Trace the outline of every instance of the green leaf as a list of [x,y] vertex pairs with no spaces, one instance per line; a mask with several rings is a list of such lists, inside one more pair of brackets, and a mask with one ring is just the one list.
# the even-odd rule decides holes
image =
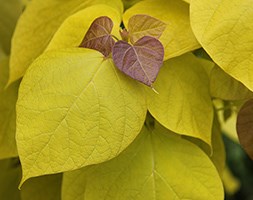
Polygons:
[[50,175],[33,178],[29,180],[22,186],[21,191],[21,196],[22,200],[61,200],[61,188],[62,178],[62,174],[58,174],[54,175]]
[[19,17],[22,12],[23,5],[21,1],[22,0],[7,0],[9,1],[4,0],[0,0],[0,39],[1,37],[0,44],[0,49],[3,49],[6,54],[9,54],[10,52],[11,41],[12,35],[14,31],[16,24],[17,21]]
[[16,113],[15,109],[18,93],[19,82],[16,82],[12,84],[6,89],[5,88],[8,78],[9,60],[10,59],[7,58],[0,60],[0,115],[0,159],[18,156],[15,138],[16,130]]
[[12,42],[12,53],[10,63],[10,74],[9,83],[10,83],[20,78],[24,75],[26,70],[29,66],[45,49],[49,43],[55,33],[63,22],[67,18],[78,11],[93,5],[100,4],[106,4],[116,9],[121,13],[123,9],[122,2],[117,0],[113,0],[109,1],[105,0],[61,0],[35,0],[28,4],[24,12],[20,18],[15,31]]
[[167,60],[161,69],[156,81],[154,84],[154,88],[158,91],[159,94],[154,93],[151,89],[147,90],[148,94],[148,108],[151,114],[163,125],[167,128],[177,133],[193,137],[198,138],[205,142],[211,146],[211,133],[213,117],[213,111],[211,99],[209,92],[209,80],[206,72],[198,58],[191,54],[186,54],[179,57]]
[[144,127],[141,133],[137,138],[122,154],[108,162],[74,171],[64,173],[62,192],[63,200],[91,200],[100,199],[109,200],[113,199],[122,200],[127,200],[131,199],[138,200],[162,200],[175,199],[179,200],[188,199],[223,200],[223,189],[221,181],[217,172],[214,166],[205,153],[199,148],[186,140],[155,123],[153,131]]
[[114,46],[115,42],[111,35],[111,32],[113,27],[113,23],[111,19],[109,17],[105,16],[101,16],[101,17],[96,18],[92,23],[85,36],[79,47],[94,49],[100,52],[106,57],[108,57],[112,51],[112,47]]
[[21,176],[21,169],[20,164],[18,158],[12,158],[10,159],[0,160],[0,195],[1,199],[6,200],[20,200],[20,191],[18,190],[18,186]]
[[223,70],[216,65],[212,70],[211,72],[210,79],[210,91],[212,96],[218,98],[220,98],[224,100],[239,100],[248,99],[252,97],[253,97],[253,93],[240,82],[236,80],[223,71]]
[[149,36],[153,37],[157,39],[161,36],[166,27],[166,24],[163,22],[153,17],[146,15],[134,15],[129,19],[128,26],[129,35],[131,43],[133,44],[143,37],[145,36]]
[[240,143],[244,149],[253,161],[253,99],[250,99],[243,105],[238,114],[236,127],[238,136]]
[[46,50],[61,49],[72,47],[76,47],[79,46],[87,32],[93,21],[97,18],[101,16],[106,16],[112,19],[114,25],[112,31],[112,35],[119,37],[119,28],[121,21],[121,16],[118,10],[106,5],[94,5],[80,11],[67,18],[61,25],[53,37],[51,41]]
[[148,36],[144,36],[132,45],[124,41],[119,41],[115,43],[112,54],[113,56],[113,60],[115,64],[120,70],[134,79],[139,81],[151,87],[154,82],[163,63],[164,49],[160,41],[155,38]]
[[165,30],[159,39],[162,43],[165,49],[165,60],[174,57],[178,56],[186,52],[196,49],[200,46],[195,38],[193,34],[190,26],[189,15],[189,5],[182,1],[178,0],[177,1],[173,0],[155,0],[157,1],[149,0],[145,0],[137,3],[126,11],[123,16],[123,20],[126,28],[128,24],[131,17],[137,14],[142,14],[151,16],[160,20],[167,25]]
[[144,122],[147,108],[146,107],[145,95],[141,84],[129,78],[115,68],[111,59],[105,59],[101,53],[93,50],[82,48],[75,48],[58,51],[54,51],[46,52],[35,61],[29,69],[22,81],[19,92],[19,96],[17,104],[17,144],[23,170],[23,176],[22,183],[30,177],[61,172],[80,168],[81,167],[106,161],[116,156],[128,146],[139,133]]
[[230,1],[224,0],[195,0],[190,3],[191,24],[196,37],[200,43],[213,60],[227,73],[244,84],[248,88],[253,91],[253,53],[252,55],[253,47],[252,42],[253,28],[252,24],[253,18],[253,13],[252,0],[234,0]]

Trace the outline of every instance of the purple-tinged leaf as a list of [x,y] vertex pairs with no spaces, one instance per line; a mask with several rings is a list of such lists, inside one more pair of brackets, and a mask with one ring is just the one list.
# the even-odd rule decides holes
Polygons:
[[140,15],[135,15],[130,18],[128,24],[128,28],[130,40],[133,45],[137,40],[138,40],[144,36],[151,36],[157,39],[161,36],[166,27],[166,24],[158,19],[155,18],[148,15],[142,15],[144,14]]
[[134,79],[139,81],[151,87],[154,82],[163,63],[164,51],[163,46],[160,41],[152,37],[148,36],[144,36],[136,42],[133,46],[124,41],[120,41],[116,42],[113,48],[113,59],[115,64],[120,70]]
[[80,46],[81,47],[87,48],[94,49],[100,52],[105,56],[107,57],[111,52],[112,50],[112,48],[115,42],[111,35],[112,27],[113,29],[113,24],[112,20],[109,17],[103,16],[102,17],[96,18],[91,25],[86,34]]
[[253,99],[252,99],[250,100],[249,100],[243,105],[238,114],[237,121],[237,132],[240,143],[244,149],[253,161]]

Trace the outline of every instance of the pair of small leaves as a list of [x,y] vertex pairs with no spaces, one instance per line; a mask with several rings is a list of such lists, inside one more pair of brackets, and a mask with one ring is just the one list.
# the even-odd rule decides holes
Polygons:
[[[115,65],[123,72],[134,79],[139,81],[151,87],[154,82],[163,63],[164,51],[163,45],[161,43],[157,38],[159,38],[166,27],[164,23],[159,20],[147,15],[134,15],[129,21],[129,31],[123,30],[121,35],[123,35],[122,40],[115,42],[111,33],[113,27],[113,23],[111,19],[105,16],[95,19],[91,25],[84,38],[80,46],[86,48],[94,49],[101,52],[105,57],[108,57],[112,51],[112,55]],[[132,44],[132,45],[128,43],[128,36]]]

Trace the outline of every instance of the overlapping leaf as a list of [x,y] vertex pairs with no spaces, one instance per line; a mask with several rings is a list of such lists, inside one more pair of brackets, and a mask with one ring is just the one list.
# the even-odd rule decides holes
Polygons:
[[54,175],[42,176],[30,179],[22,186],[21,191],[21,196],[22,200],[61,200],[61,190],[62,178],[62,174],[56,174]]
[[21,176],[21,170],[19,160],[16,158],[10,158],[12,159],[8,159],[0,160],[0,195],[1,199],[5,200],[5,199],[16,200],[20,200],[20,191],[18,190],[18,186]]
[[171,59],[165,62],[154,84],[154,88],[158,91],[159,94],[154,93],[152,90],[148,89],[148,108],[152,115],[163,125],[167,128],[177,133],[193,137],[198,138],[205,142],[211,146],[211,133],[213,117],[213,111],[212,104],[209,92],[209,82],[208,77],[203,67],[198,58],[191,54],[186,54],[179,57]]
[[165,60],[182,54],[200,47],[200,46],[191,30],[189,16],[189,5],[183,1],[167,0],[155,0],[157,1],[150,0],[146,0],[137,3],[126,11],[123,16],[123,20],[126,27],[128,27],[128,24],[131,17],[138,14],[142,14],[151,16],[160,20],[166,24],[166,28],[159,40],[161,41],[165,49]]
[[91,6],[76,13],[66,19],[62,24],[53,37],[48,46],[46,50],[60,49],[72,47],[78,47],[84,38],[84,37],[88,30],[92,22],[97,18],[101,16],[106,16],[110,18],[113,22],[114,25],[112,31],[112,35],[119,37],[119,28],[121,21],[121,16],[119,12],[115,9],[109,6],[105,5],[101,4],[103,5],[97,5]]
[[210,148],[207,144],[200,140],[195,138],[189,137],[183,137],[185,138],[197,145],[209,156],[216,168],[221,178],[223,175],[223,174],[225,166],[225,160],[226,158],[225,153],[225,149],[223,141],[222,136],[221,128],[218,119],[219,118],[215,116],[213,123],[212,132],[212,139],[211,137],[212,143],[212,148]]
[[146,15],[133,15],[129,20],[128,25],[129,37],[132,44],[133,44],[143,37],[145,36],[149,36],[153,37],[157,39],[161,36],[166,27],[166,24],[163,22],[153,17]]
[[223,71],[222,69],[217,66],[216,66],[212,69],[210,77],[210,91],[212,96],[226,100],[239,100],[248,99],[251,97],[253,97],[253,93],[240,82],[236,80]]
[[112,52],[112,47],[114,46],[115,42],[111,35],[111,32],[113,28],[113,24],[112,20],[108,17],[107,16],[103,16],[98,18],[93,21],[84,38],[80,45],[80,47],[94,49],[100,52],[106,57]]
[[114,0],[109,1],[105,0],[70,0],[72,1],[66,0],[59,1],[57,0],[35,0],[28,4],[17,25],[12,42],[12,53],[10,63],[10,77],[9,82],[12,82],[22,77],[28,67],[32,62],[35,59],[43,52],[49,43],[53,36],[64,20],[76,12],[83,9],[93,5],[100,4],[106,4],[116,9],[121,13],[123,9],[122,1]]
[[223,200],[223,189],[221,181],[217,172],[214,166],[206,154],[201,151],[198,147],[176,135],[157,124],[155,124],[154,130],[148,130],[145,126],[138,137],[122,154],[110,161],[98,165],[85,168],[71,172],[64,173],[62,192],[63,200],[87,200],[102,199],[109,200],[113,199],[122,200],[128,200],[130,199],[141,200],[145,199],[150,200],[156,200],[179,199],[177,200],[190,199]]
[[7,58],[0,60],[0,115],[0,159],[18,156],[15,138],[16,128],[16,114],[15,109],[16,103],[19,84],[19,82],[16,82],[11,85],[7,88],[5,88],[8,78],[8,74],[9,60],[10,59]]
[[11,38],[15,28],[16,23],[19,17],[22,12],[23,6],[21,1],[19,0],[7,0],[9,1],[4,0],[0,0],[0,39],[0,49],[3,49],[6,54],[9,54],[10,52]]
[[164,49],[161,43],[156,39],[152,37],[148,36],[144,36],[135,43],[131,45],[124,41],[120,41],[116,42],[113,48],[113,60],[116,66],[123,72],[133,78],[149,86],[152,86],[163,63]]
[[191,20],[191,24],[196,37],[200,43],[214,61],[227,73],[244,84],[248,88],[253,91],[253,47],[252,42],[253,28],[252,24],[253,18],[253,13],[252,0],[234,0],[230,1],[226,0],[195,0],[190,3]]
[[23,171],[23,177],[22,182],[31,177],[76,169],[85,166],[102,162],[110,159],[116,156],[128,146],[140,131],[144,121],[146,112],[146,104],[142,85],[132,80],[117,70],[110,59],[104,60],[102,54],[93,50],[81,48],[74,48],[66,50],[51,51],[44,54],[33,63],[30,70],[26,74],[23,79],[20,87],[17,105],[17,140],[19,155],[21,160]]
[[236,125],[238,136],[240,143],[252,160],[253,158],[253,99],[252,99],[248,101],[243,105],[238,114],[237,121],[237,125]]
[[129,8],[138,2],[142,0],[122,0],[123,4],[124,4],[124,8],[125,10]]

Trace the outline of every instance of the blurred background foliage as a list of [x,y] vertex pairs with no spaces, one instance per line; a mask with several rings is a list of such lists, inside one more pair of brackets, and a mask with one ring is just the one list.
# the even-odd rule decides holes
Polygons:
[[[236,115],[230,110],[225,110],[223,114],[226,122],[223,127],[223,139],[226,151],[226,162],[227,166],[224,171],[223,178],[224,186],[226,194],[225,199],[228,200],[253,200],[253,162],[245,153],[238,142],[235,130],[235,123]],[[7,56],[11,53],[11,39],[18,19],[29,0],[0,0],[0,60]],[[21,193],[18,189],[18,185],[21,178],[21,166],[18,158],[9,158],[0,160],[0,199],[8,199],[15,200],[21,199]],[[200,50],[195,51],[195,55],[207,59],[211,59],[201,48]],[[124,0],[125,10],[140,0]]]
[[225,144],[226,154],[226,162],[231,174],[225,178],[226,184],[224,184],[226,189],[226,200],[253,200],[253,161],[246,155],[244,151],[238,143],[225,134],[224,133],[223,138]]

